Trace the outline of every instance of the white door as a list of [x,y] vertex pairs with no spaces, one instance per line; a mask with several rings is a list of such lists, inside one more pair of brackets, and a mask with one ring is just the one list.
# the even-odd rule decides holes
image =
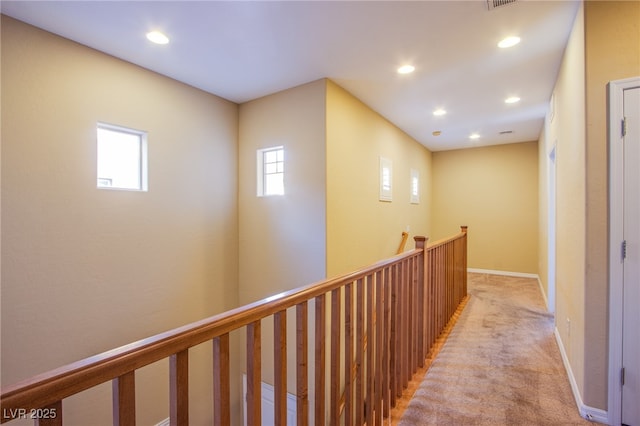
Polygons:
[[624,144],[624,210],[623,231],[626,244],[626,254],[623,261],[623,326],[622,359],[624,371],[624,380],[622,388],[622,424],[633,426],[640,426],[640,87],[624,90],[624,102],[623,111],[625,119]]
[[621,425],[640,426],[640,150],[640,76],[628,79],[613,81],[608,84],[609,130],[609,318],[608,424],[617,426]]

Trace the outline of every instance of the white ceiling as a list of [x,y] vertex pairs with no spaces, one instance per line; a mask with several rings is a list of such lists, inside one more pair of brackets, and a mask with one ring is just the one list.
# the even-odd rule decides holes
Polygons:
[[[458,1],[126,1],[2,1],[0,6],[2,13],[189,84],[237,103],[243,102],[322,78],[330,78],[433,151],[538,140],[564,50],[579,1],[518,1],[489,11],[486,0]],[[145,33],[154,29],[163,30],[172,40],[167,46],[153,45],[146,40]],[[518,35],[523,41],[511,49],[497,49],[497,42],[508,35]],[[395,68],[410,62],[417,68],[412,75],[398,75]],[[512,94],[521,97],[519,104],[507,105],[503,100]],[[444,117],[434,117],[431,112],[439,106],[449,111]],[[478,132],[481,136],[476,142],[468,139],[471,132]],[[431,134],[435,131],[442,131],[438,138]]]

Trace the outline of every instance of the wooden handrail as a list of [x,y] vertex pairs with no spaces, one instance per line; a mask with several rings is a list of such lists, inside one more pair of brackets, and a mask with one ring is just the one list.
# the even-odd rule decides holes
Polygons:
[[405,248],[407,240],[409,235],[408,233],[403,231],[401,235],[401,241],[396,253],[399,254],[403,252]]
[[[284,292],[264,299],[70,364],[3,388],[0,403],[3,413],[14,413],[47,407],[59,411],[59,416],[50,422],[40,420],[39,424],[62,424],[61,400],[108,381],[113,382],[114,424],[125,424],[135,417],[135,370],[165,358],[170,359],[170,424],[188,424],[188,349],[207,341],[213,341],[215,376],[214,424],[230,424],[229,333],[242,328],[247,334],[247,398],[247,424],[260,424],[261,339],[260,320],[274,317],[274,357],[276,418],[279,424],[285,418],[287,370],[286,347],[286,309],[296,308],[296,368],[290,369],[297,377],[298,424],[307,424],[309,409],[307,378],[309,367],[315,371],[315,424],[325,424],[325,408],[332,424],[342,415],[342,408],[356,424],[379,424],[390,406],[395,405],[395,397],[424,360],[431,345],[466,292],[466,226],[460,234],[427,246],[425,237],[415,237],[416,248],[345,275]],[[315,300],[315,342],[308,339],[307,304]],[[325,360],[325,345],[331,345],[332,352],[344,352],[349,361],[342,365],[338,355]],[[330,399],[325,402],[324,372],[327,367],[332,374]],[[315,360],[308,364],[306,349],[308,344],[314,345]],[[339,383],[341,368],[348,368],[344,383]],[[11,416],[2,415],[1,422],[11,421]],[[325,335],[327,321],[331,328],[331,335]],[[350,394],[340,398],[345,388]],[[451,253],[441,255],[442,247]],[[344,320],[349,330],[343,332]]]

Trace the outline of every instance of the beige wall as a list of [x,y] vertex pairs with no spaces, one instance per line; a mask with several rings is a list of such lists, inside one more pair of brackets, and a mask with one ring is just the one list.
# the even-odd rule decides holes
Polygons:
[[[548,116],[544,137],[544,146],[540,146],[541,158],[545,157],[556,146],[556,325],[580,392],[584,396],[584,348],[585,336],[584,323],[585,309],[584,304],[585,230],[585,121],[583,112],[585,99],[584,80],[584,31],[581,8],[578,13],[565,53],[554,90],[554,113],[553,120]],[[546,161],[541,161],[541,175],[546,175]],[[546,237],[539,244],[546,247],[547,243]],[[541,210],[541,215],[546,215],[546,211]],[[547,276],[540,276],[546,282]],[[546,257],[541,262],[547,263]]]
[[[409,229],[410,237],[405,249],[414,248],[413,236],[418,235],[430,236],[431,185],[431,152],[330,80],[327,85],[327,276],[333,276],[350,271],[395,254],[401,240],[402,231]],[[393,202],[379,202],[379,156],[391,159],[393,176]],[[419,171],[420,204],[410,204],[410,172],[412,168]],[[448,230],[449,235],[458,233],[459,226]]]
[[433,211],[434,234],[436,238],[446,237],[463,225],[469,226],[468,261],[469,268],[536,274],[538,270],[538,174],[537,141],[516,144],[500,145],[471,149],[433,152]]
[[[576,19],[555,88],[556,112],[553,122],[547,121],[543,138],[545,147],[540,147],[541,159],[556,143],[557,149],[557,215],[556,324],[582,400],[586,406],[607,410],[608,304],[608,267],[607,198],[608,194],[606,85],[609,81],[640,75],[640,3],[620,1],[587,1],[581,8]],[[546,235],[541,233],[540,247],[546,246]],[[547,267],[546,259],[541,259],[542,269]]]
[[[537,142],[432,153],[334,83],[323,79],[239,106],[2,16],[2,313],[2,383],[7,384],[47,369],[294,287],[351,270],[395,253],[402,231],[429,236],[431,241],[456,233],[461,225],[469,225],[469,267],[538,274],[547,290],[546,158],[553,145],[557,148],[557,237],[556,306],[558,331],[584,404],[606,410],[607,376],[607,245],[606,82],[640,74],[640,2],[587,1],[579,11],[555,86],[555,113]],[[95,121],[104,121],[149,131],[149,193],[96,190],[95,185]],[[256,149],[276,145],[286,146],[287,196],[259,198],[255,194]],[[164,375],[166,363],[141,371],[140,423],[149,425],[167,417]],[[86,417],[110,416],[109,385],[67,404],[68,424],[85,424]],[[392,158],[394,190],[392,203],[378,201],[378,157]],[[420,205],[409,204],[409,169],[420,171]],[[208,401],[194,401],[193,422],[210,423]],[[210,384],[195,376],[193,395],[210,396]],[[209,347],[193,351],[193,362],[210,363]]]
[[[244,304],[325,278],[326,203],[325,198],[325,80],[310,83],[240,105],[239,158],[239,183],[240,263],[239,282],[240,302]],[[283,145],[285,152],[285,196],[256,197],[256,161],[257,149]]]
[[[3,16],[2,21],[2,348],[2,383],[6,385],[29,376],[237,306],[237,105]],[[103,121],[148,131],[149,192],[96,190],[96,121]],[[168,416],[166,363],[139,372],[139,424],[154,424]],[[109,384],[65,403],[65,424],[87,425],[87,419],[111,418]],[[193,377],[193,424],[210,423],[210,385],[202,373]],[[208,346],[191,354],[193,365],[210,350]],[[210,371],[209,360],[203,368]]]
[[[311,283],[325,278],[326,261],[325,140],[325,80],[320,80],[240,105],[239,156],[239,257],[240,261],[239,282],[239,301],[244,304]],[[280,145],[285,147],[285,196],[257,197],[256,150]],[[262,378],[265,383],[273,384],[273,334],[272,321],[262,321]],[[288,312],[287,341],[295,343],[295,309]],[[295,345],[290,343],[288,347],[289,371],[295,371]],[[290,373],[288,385],[289,393],[295,393],[295,375]]]
[[584,399],[586,404],[598,407],[607,407],[607,343],[608,312],[607,299],[608,291],[607,282],[608,278],[607,183],[608,170],[607,163],[607,111],[606,86],[609,81],[640,76],[640,1],[586,1],[584,6],[585,36],[586,104],[586,252],[585,311],[585,326],[586,330],[585,343],[585,388]]

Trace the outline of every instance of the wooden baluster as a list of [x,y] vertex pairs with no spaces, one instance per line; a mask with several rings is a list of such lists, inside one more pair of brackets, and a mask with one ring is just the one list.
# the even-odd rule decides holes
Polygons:
[[308,304],[306,301],[296,306],[296,361],[297,365],[296,376],[297,389],[296,406],[297,426],[307,426],[309,422],[308,381]]
[[414,326],[413,319],[414,321],[413,309],[414,305],[413,284],[413,259],[406,259],[406,268],[407,274],[406,278],[407,294],[406,316],[407,320],[407,348],[406,357],[407,361],[406,370],[406,380],[408,385],[413,369],[413,353],[414,331]]
[[344,401],[344,407],[345,425],[350,426],[353,420],[353,363],[354,359],[353,340],[353,283],[350,283],[345,286],[345,346],[344,350],[345,366]]
[[247,325],[247,346],[246,350],[247,388],[246,403],[247,401],[247,425],[252,426],[257,426],[261,425],[261,324],[259,320]]
[[433,250],[432,249],[430,263],[431,261],[431,281],[430,285],[431,301],[431,310],[430,315],[431,327],[431,346],[433,347],[437,340],[437,285],[438,273],[437,252],[438,254],[437,248]]
[[356,289],[356,356],[355,358],[356,362],[355,395],[355,411],[356,425],[361,426],[364,422],[364,410],[363,373],[364,363],[363,361],[364,353],[364,281],[362,278],[357,280]]
[[286,352],[287,348],[286,335],[287,331],[286,324],[286,310],[274,313],[274,374],[275,378],[274,382],[274,404],[275,416],[274,414],[275,425],[282,426],[286,426],[287,418],[287,356]]
[[443,312],[442,299],[443,295],[444,277],[444,269],[443,264],[444,258],[443,253],[442,246],[439,246],[437,254],[438,274],[436,299],[438,304],[438,308],[437,327],[436,334],[438,337],[441,333],[443,328],[442,324]]
[[382,371],[383,375],[382,394],[382,398],[384,402],[383,413],[384,418],[388,418],[390,413],[391,401],[391,396],[390,358],[392,341],[391,336],[391,286],[390,282],[391,278],[391,268],[387,267],[384,271],[383,295],[384,309],[384,315],[383,362],[383,366]]
[[422,249],[422,254],[418,257],[417,266],[417,284],[418,288],[417,299],[417,305],[418,309],[417,313],[418,317],[418,340],[417,344],[418,348],[418,365],[420,368],[424,367],[424,362],[426,357],[425,342],[427,335],[426,325],[425,292],[425,286],[427,282],[426,274],[427,268],[427,257],[426,246],[427,238],[423,237],[414,237],[415,245],[415,249]]
[[135,371],[130,371],[117,378],[112,380],[113,410],[113,426],[134,426],[136,422],[135,415]]
[[413,259],[411,258],[406,259],[406,269],[407,273],[406,277],[407,299],[406,311],[407,327],[407,335],[406,358],[407,360],[405,374],[405,388],[408,387],[409,382],[413,373],[413,349],[414,335],[413,312],[414,301],[413,292]]
[[433,347],[437,339],[437,290],[438,268],[437,248],[435,248],[430,252],[431,272],[431,281],[430,285],[431,301],[431,310],[430,314],[431,328],[431,336],[432,340],[431,343]]
[[440,301],[441,305],[440,316],[440,325],[439,336],[443,331],[445,326],[446,308],[446,250],[446,246],[442,246],[441,253],[441,263],[442,273],[441,284]]
[[456,292],[455,293],[455,300],[456,310],[461,300],[460,295],[460,285],[462,281],[461,269],[460,265],[460,248],[461,240],[456,240],[455,248],[454,252],[456,276],[455,281],[456,281],[455,288]]
[[447,322],[452,315],[455,309],[454,302],[454,284],[455,272],[454,267],[455,269],[454,256],[454,242],[452,241],[449,245],[449,263],[450,261],[449,270],[449,282],[448,291],[449,295],[448,298],[449,304],[449,308],[447,318]]
[[402,309],[401,314],[402,318],[401,323],[402,337],[401,378],[401,388],[400,392],[407,387],[408,381],[409,337],[408,314],[409,298],[408,273],[407,262],[402,260],[401,267]]
[[374,332],[374,323],[373,319],[374,315],[373,296],[374,288],[373,275],[367,275],[366,280],[366,301],[367,305],[366,312],[366,328],[367,338],[366,361],[366,419],[367,425],[372,424],[373,420],[373,411],[375,398],[374,383],[375,375],[374,366],[375,343]]
[[214,423],[215,426],[230,426],[230,370],[229,365],[230,361],[229,346],[229,334],[225,334],[213,339],[213,370],[214,374],[213,391]]
[[375,398],[375,418],[374,425],[382,425],[382,404],[383,382],[383,354],[385,350],[384,337],[384,308],[383,285],[383,271],[381,270],[376,272],[375,309],[376,307],[376,322],[375,327],[376,331],[375,346],[375,366],[374,370],[375,376],[374,390]]
[[456,250],[456,244],[457,246],[456,240],[452,241],[451,254],[452,269],[451,288],[451,317],[455,311],[457,307],[457,299],[456,297],[457,293],[456,289],[457,277]]
[[444,289],[443,300],[444,304],[443,305],[444,310],[443,321],[443,331],[444,329],[449,310],[448,303],[449,277],[449,244],[445,244],[443,247],[444,261],[443,268],[444,266],[444,280],[443,291]]
[[426,329],[425,348],[425,357],[429,355],[431,348],[433,344],[432,319],[433,312],[432,303],[433,266],[432,255],[433,257],[433,250],[426,249],[424,254],[426,259],[425,270],[426,283],[425,292],[426,301],[425,302],[425,325]]
[[468,278],[467,269],[467,260],[468,252],[467,254],[468,234],[468,226],[461,226],[461,230],[465,235],[463,236],[462,259],[463,279],[463,283],[462,288],[463,286],[462,296],[466,298],[467,292],[467,276]]
[[401,338],[400,324],[401,298],[400,273],[400,269],[399,265],[394,265],[392,273],[392,288],[391,333],[391,348],[390,373],[391,385],[391,405],[395,407],[397,398],[401,397],[400,378],[400,364],[401,350],[400,346]]
[[326,353],[325,349],[326,329],[326,312],[325,308],[326,302],[326,295],[322,295],[315,298],[315,399],[314,416],[315,420],[314,425],[325,425],[325,394],[326,390],[325,381],[325,363]]
[[403,320],[404,298],[403,283],[402,264],[398,264],[396,267],[397,281],[396,280],[397,296],[396,325],[396,346],[397,344],[395,368],[396,386],[395,392],[397,398],[401,398],[402,394],[402,370],[404,351],[403,343],[404,341],[404,327]]
[[448,314],[448,300],[449,278],[449,244],[445,244],[443,248],[444,260],[444,265],[443,263],[444,271],[443,299],[443,317],[442,326],[443,332],[446,325]]
[[414,328],[413,358],[413,369],[412,376],[416,371],[421,363],[420,358],[420,342],[421,344],[420,335],[421,330],[420,323],[421,319],[420,314],[420,302],[421,300],[419,296],[419,257],[412,257],[413,265],[413,295],[414,299],[413,302]]
[[444,330],[447,308],[447,277],[448,273],[447,269],[447,246],[446,244],[442,246],[442,259],[441,257],[443,273],[442,280],[442,290],[441,297],[442,311],[441,326],[441,330]]
[[188,392],[189,388],[188,377],[188,350],[185,350],[170,356],[170,424],[173,426],[189,426],[189,409]]
[[442,283],[440,299],[441,301],[441,327],[440,334],[444,330],[446,318],[446,299],[447,277],[447,246],[443,244],[442,249],[442,255],[441,259],[442,265]]
[[409,258],[410,278],[409,282],[410,288],[410,297],[409,302],[410,304],[408,312],[410,319],[410,349],[409,353],[410,357],[410,373],[408,379],[411,380],[411,378],[417,369],[418,362],[417,351],[418,331],[417,322],[418,318],[417,313],[417,262],[415,257]]
[[60,400],[43,408],[38,411],[43,415],[36,418],[34,422],[35,426],[63,426],[62,407],[62,401]]
[[[340,360],[341,346],[340,342],[341,316],[341,288],[331,291],[331,323],[330,327],[331,339],[330,374],[330,424],[335,425],[339,425],[340,415],[341,384],[340,375]],[[349,372],[345,370],[345,381],[348,380]]]

